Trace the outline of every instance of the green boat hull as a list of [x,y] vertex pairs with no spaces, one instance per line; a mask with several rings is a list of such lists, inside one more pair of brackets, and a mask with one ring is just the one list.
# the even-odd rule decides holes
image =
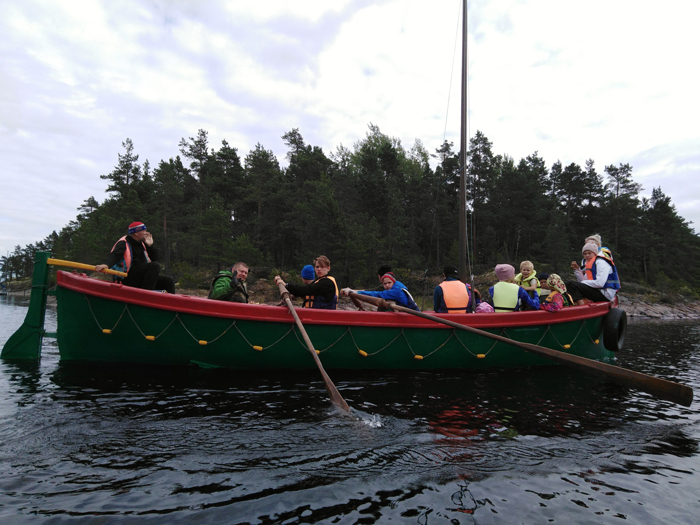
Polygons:
[[[113,362],[164,365],[192,365],[249,370],[282,369],[315,369],[316,365],[286,308],[260,305],[244,305],[135,289],[91,279],[81,275],[58,272],[57,302],[58,316],[57,340],[62,360]],[[407,370],[504,368],[551,364],[549,360],[529,353],[518,347],[401,313],[327,311],[298,309],[300,317],[325,369],[403,369]],[[447,315],[449,319],[513,339],[593,359],[607,358],[615,355],[603,346],[602,335],[609,304],[564,309],[561,313],[537,312]]]

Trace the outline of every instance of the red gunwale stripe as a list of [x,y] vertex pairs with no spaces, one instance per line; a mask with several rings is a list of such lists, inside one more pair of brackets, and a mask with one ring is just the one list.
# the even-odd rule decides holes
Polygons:
[[[84,273],[57,271],[58,286],[73,291],[95,297],[151,308],[188,314],[231,319],[281,323],[295,323],[286,306],[254,305],[211,300],[204,298],[179,294],[175,295],[123,286],[119,284],[91,278]],[[614,303],[606,302],[565,308],[557,312],[537,311],[505,313],[453,314],[433,314],[449,320],[478,328],[500,328],[537,326],[583,320],[605,316]],[[302,323],[325,325],[420,328],[452,329],[444,325],[408,314],[395,312],[380,313],[365,311],[322,310],[297,308]]]

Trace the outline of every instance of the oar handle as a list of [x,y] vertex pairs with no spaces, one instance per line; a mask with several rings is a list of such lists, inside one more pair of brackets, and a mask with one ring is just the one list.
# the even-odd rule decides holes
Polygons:
[[621,384],[632,387],[685,406],[690,406],[693,399],[693,390],[689,386],[648,375],[579,356],[532,344],[517,341],[495,334],[466,325],[406,308],[382,299],[350,292],[349,296],[376,306],[414,315],[482,336],[519,347],[526,351],[578,369],[584,372],[608,378]]
[[395,303],[387,301],[381,298],[372,296],[365,295],[354,292],[349,292],[348,295],[354,303],[357,301],[361,301],[372,305],[378,308],[388,310],[395,306]]
[[[86,264],[80,263],[64,260],[49,258],[47,261],[48,264],[58,266],[70,267],[74,268],[87,270],[96,271],[95,266]],[[100,272],[119,276],[126,277],[127,273],[109,269],[105,269]]]

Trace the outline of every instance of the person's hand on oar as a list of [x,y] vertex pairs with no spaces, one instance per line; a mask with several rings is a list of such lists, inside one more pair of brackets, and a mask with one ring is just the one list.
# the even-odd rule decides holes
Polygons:
[[354,298],[355,297],[350,297],[350,293],[355,293],[355,292],[352,288],[346,287],[341,290],[341,295],[343,295],[350,298],[354,305],[355,306],[356,306],[358,310],[363,311],[365,310],[361,302]]

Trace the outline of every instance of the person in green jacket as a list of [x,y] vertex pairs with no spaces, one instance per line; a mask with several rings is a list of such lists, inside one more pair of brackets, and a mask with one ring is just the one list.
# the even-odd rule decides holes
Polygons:
[[248,293],[245,281],[247,277],[249,270],[248,266],[242,262],[237,262],[228,270],[221,271],[212,281],[209,294],[209,299],[244,303],[248,303]]

